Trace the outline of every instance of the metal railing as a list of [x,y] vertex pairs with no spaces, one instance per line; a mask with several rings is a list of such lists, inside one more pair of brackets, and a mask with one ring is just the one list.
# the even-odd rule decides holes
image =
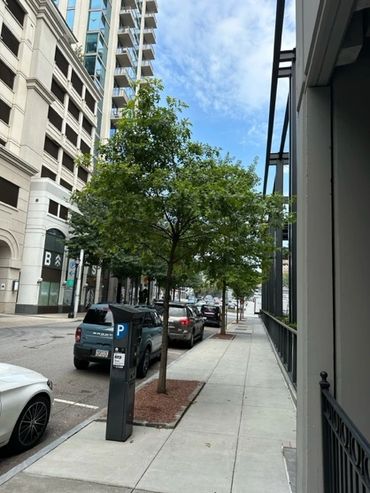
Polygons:
[[370,493],[370,444],[354,424],[329,391],[330,384],[327,381],[327,373],[323,371],[320,375],[322,379],[320,382],[321,392],[323,451],[324,493]]
[[285,324],[264,310],[261,310],[260,314],[283,365],[292,384],[296,389],[297,379],[297,330]]

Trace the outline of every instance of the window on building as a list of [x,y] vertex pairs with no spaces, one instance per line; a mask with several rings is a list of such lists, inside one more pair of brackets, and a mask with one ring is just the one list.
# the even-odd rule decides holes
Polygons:
[[44,150],[50,155],[57,160],[58,158],[58,154],[60,147],[56,142],[47,136],[45,136]]
[[63,154],[62,165],[72,172],[74,171],[74,160],[69,154],[64,151]]
[[76,132],[67,124],[66,127],[66,136],[68,140],[76,146],[77,146],[77,140],[78,136]]
[[1,32],[1,38],[4,44],[12,51],[15,56],[18,56],[19,44],[20,44],[18,40],[12,33],[8,27],[3,22]]
[[0,79],[12,90],[14,86],[14,82],[16,74],[1,60],[0,61]]
[[68,9],[66,15],[66,22],[71,30],[73,30],[74,21],[75,15],[75,9]]
[[49,107],[48,116],[50,123],[60,131],[61,131],[62,127],[62,122],[63,120],[61,116],[51,107]]
[[67,78],[68,75],[68,69],[69,65],[67,60],[59,49],[60,48],[56,47],[55,56],[55,62],[58,67]]
[[19,187],[15,185],[9,181],[4,178],[0,177],[0,201],[14,207],[17,207],[19,191]]
[[82,96],[83,83],[75,72],[76,71],[72,71],[71,81],[72,85],[79,95]]
[[64,220],[68,220],[68,208],[64,206],[60,205],[59,216],[60,218]]
[[88,179],[88,171],[82,167],[80,166],[78,169],[78,178],[85,182],[86,183]]
[[93,76],[95,72],[95,68],[96,58],[95,54],[94,56],[88,55],[90,56],[85,56],[84,60],[84,64],[86,69],[90,76]]
[[87,133],[91,135],[92,133],[93,126],[92,125],[87,119],[86,117],[83,117],[82,123],[82,127],[86,130]]
[[67,189],[71,191],[73,190],[73,186],[69,183],[63,179],[60,179],[60,185]]
[[9,0],[5,3],[8,9],[22,26],[24,22],[25,12],[17,0]]
[[73,101],[72,99],[69,99],[68,108],[68,110],[74,118],[78,121],[79,119],[79,115],[80,111],[79,109]]
[[42,166],[41,173],[41,177],[49,178],[53,180],[54,182],[56,179],[56,174],[53,172],[48,168],[44,166]]
[[80,149],[82,153],[86,154],[90,154],[91,152],[91,150],[89,146],[81,139],[80,144]]
[[98,33],[88,33],[86,36],[86,44],[85,49],[86,53],[95,53],[97,52],[98,38]]
[[56,216],[58,216],[58,203],[50,199],[49,202],[48,212],[53,215]]
[[2,100],[0,98],[0,120],[1,120],[7,124],[9,124],[11,107]]
[[85,101],[90,110],[94,113],[95,113],[95,100],[88,90],[86,90],[85,95]]
[[51,88],[52,93],[56,96],[59,101],[64,105],[64,100],[66,92],[53,78]]

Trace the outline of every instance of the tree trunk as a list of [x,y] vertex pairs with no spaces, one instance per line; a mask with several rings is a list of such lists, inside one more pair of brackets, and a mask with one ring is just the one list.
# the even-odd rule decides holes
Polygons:
[[239,320],[239,299],[237,299],[236,308],[236,321],[238,324]]
[[171,297],[171,292],[172,276],[174,265],[174,261],[177,242],[174,241],[172,245],[170,256],[167,268],[165,283],[164,303],[163,306],[164,309],[163,314],[163,324],[162,341],[161,356],[158,381],[157,393],[166,393],[166,384],[167,364],[168,342],[168,330],[169,308],[169,304]]
[[226,282],[224,279],[222,282],[222,299],[221,318],[221,329],[220,333],[223,335],[226,334]]

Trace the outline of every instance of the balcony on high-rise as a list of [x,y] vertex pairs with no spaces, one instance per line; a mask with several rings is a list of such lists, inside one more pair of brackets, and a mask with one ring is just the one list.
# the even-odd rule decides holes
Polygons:
[[116,67],[114,73],[115,83],[116,81],[117,86],[122,87],[130,87],[131,84],[135,76],[132,71],[127,67]]
[[126,27],[130,27],[132,28],[136,27],[136,20],[134,15],[134,11],[131,9],[121,9],[120,12],[120,23]]
[[122,47],[134,47],[136,43],[135,42],[134,36],[131,28],[124,27],[120,26],[118,30],[118,38],[119,42]]
[[153,29],[144,29],[143,34],[143,41],[144,45],[156,44],[156,38],[155,33]]
[[153,75],[154,74],[152,65],[150,61],[148,60],[143,60],[141,66],[141,75],[144,77],[152,77]]
[[137,1],[135,0],[122,0],[121,3],[121,8],[124,9],[136,9],[137,7]]
[[113,90],[112,95],[112,99],[116,107],[121,108],[126,105],[128,101],[130,98],[126,87],[114,87]]
[[148,44],[144,44],[142,48],[142,59],[145,60],[154,60],[155,58],[155,53],[153,48],[152,45]]
[[146,13],[158,13],[158,7],[157,0],[147,0],[146,5]]
[[147,13],[145,16],[144,23],[145,21],[145,27],[148,28],[154,29],[157,28],[157,23],[156,16],[155,14]]
[[118,47],[116,51],[116,57],[118,62],[120,66],[125,67],[132,67],[134,66],[134,62],[131,54],[129,49],[121,47]]

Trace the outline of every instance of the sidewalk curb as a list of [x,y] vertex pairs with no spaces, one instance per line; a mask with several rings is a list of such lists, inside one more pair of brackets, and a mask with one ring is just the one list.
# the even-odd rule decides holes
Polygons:
[[[15,466],[4,474],[0,476],[0,486],[5,483],[49,453],[77,433],[90,424],[95,421],[100,422],[106,422],[107,407],[104,407],[98,412],[83,421],[70,430],[69,430],[59,437],[19,464]],[[135,389],[135,393],[147,384],[159,377],[159,371],[157,371],[146,380],[142,381]],[[185,357],[188,352],[194,350],[198,346],[194,346],[193,348],[185,352],[178,358],[167,365],[167,369],[169,368],[178,361]],[[194,399],[199,395],[205,384],[203,381],[202,384]],[[178,421],[179,422],[190,405],[193,401],[192,400],[184,411]],[[213,333],[203,339],[205,341],[213,336]],[[139,426],[141,424],[133,423]],[[70,319],[75,321],[77,319]],[[163,425],[162,428],[166,428]]]

